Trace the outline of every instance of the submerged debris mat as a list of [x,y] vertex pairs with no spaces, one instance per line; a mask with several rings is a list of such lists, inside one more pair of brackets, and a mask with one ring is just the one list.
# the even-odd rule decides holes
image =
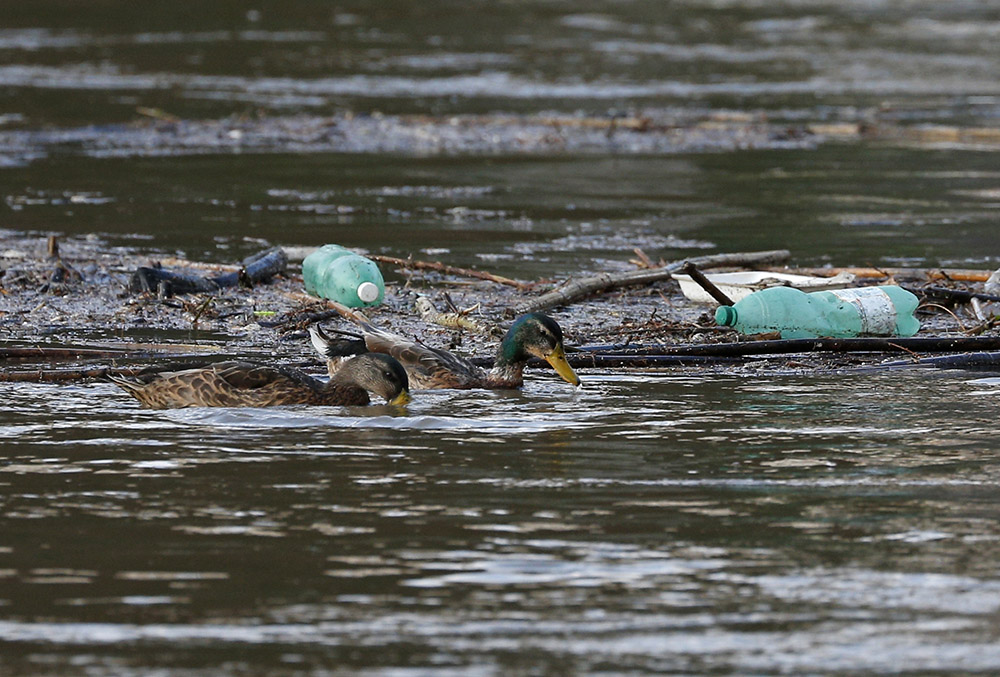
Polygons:
[[[711,306],[689,303],[666,271],[681,267],[685,261],[602,277],[599,285],[514,281],[487,273],[400,257],[380,256],[388,280],[385,304],[365,311],[372,321],[398,333],[489,362],[512,308],[543,306],[562,325],[574,367],[717,369],[735,373],[793,369],[800,371],[880,366],[998,366],[1000,338],[992,296],[982,290],[989,271],[891,270],[855,270],[867,283],[902,283],[927,299],[918,312],[923,327],[918,338],[750,340],[714,323]],[[0,380],[52,380],[96,377],[108,369],[127,370],[150,361],[195,356],[247,356],[322,368],[303,330],[312,322],[329,322],[331,327],[350,328],[325,301],[304,295],[297,263],[287,264],[283,250],[273,247],[227,267],[146,255],[127,248],[111,247],[95,237],[54,239],[0,230]],[[787,251],[698,256],[704,266],[773,264],[788,257]],[[144,271],[156,271],[145,284],[134,280]],[[173,280],[202,281],[188,286],[175,286]],[[837,268],[806,272],[834,274]],[[566,288],[584,292],[565,295]]]

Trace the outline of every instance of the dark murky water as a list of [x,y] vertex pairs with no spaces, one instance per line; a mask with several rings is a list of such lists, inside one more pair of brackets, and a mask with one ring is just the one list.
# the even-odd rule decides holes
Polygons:
[[[921,372],[737,378],[714,375],[586,372],[580,392],[535,373],[523,393],[422,392],[407,411],[317,409],[144,411],[110,385],[0,385],[0,672],[13,675],[273,674],[464,675],[693,674],[991,674],[999,672],[1000,448],[994,436],[998,380],[986,372]],[[598,114],[656,108],[748,110],[775,120],[863,120],[872,114],[907,123],[996,126],[1000,111],[1000,9],[982,2],[595,2],[445,3],[212,2],[195,12],[182,2],[36,2],[0,6],[0,126],[16,132],[102,125],[114,135],[145,106],[193,120],[256,114],[564,112]],[[691,253],[789,247],[798,263],[998,267],[1000,165],[996,149],[851,143],[792,149],[662,155],[437,157],[279,153],[158,157],[160,148],[119,158],[67,142],[0,148],[0,228],[101,235],[113,243],[228,262],[269,243],[301,246],[333,241],[402,256],[413,254],[528,279],[626,267],[634,245],[667,260]]]
[[1000,666],[997,483],[1000,479],[1000,455],[992,435],[998,379],[951,373],[748,379],[591,374],[579,393],[553,381],[534,382],[521,393],[424,393],[403,417],[386,411],[228,410],[143,411],[107,385],[3,389],[6,461],[1,471],[5,664],[15,673],[87,670],[89,674],[142,674],[152,664],[174,667],[179,674],[216,670],[257,674],[340,669],[410,674],[772,673],[993,672]]

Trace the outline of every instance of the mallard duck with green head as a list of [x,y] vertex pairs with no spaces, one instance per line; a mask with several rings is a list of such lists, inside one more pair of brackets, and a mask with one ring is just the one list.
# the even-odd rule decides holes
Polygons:
[[173,368],[169,366],[156,370],[141,372],[132,378],[109,376],[110,380],[140,401],[146,408],[161,409],[198,406],[211,407],[263,407],[298,404],[336,406],[370,404],[369,392],[384,398],[389,404],[400,405],[410,401],[407,374],[398,361],[387,355],[365,354],[346,360],[339,370],[327,381],[322,381],[297,370],[281,366],[272,366],[240,361],[227,361],[196,368]]
[[374,326],[361,314],[336,302],[330,302],[339,313],[359,325],[363,335],[344,338],[331,338],[317,324],[309,327],[311,342],[318,352],[327,359],[331,374],[340,372],[338,362],[346,356],[362,353],[378,353],[390,355],[403,365],[414,387],[423,389],[456,388],[514,389],[523,386],[523,370],[530,357],[538,357],[548,362],[563,379],[577,387],[581,381],[566,359],[562,330],[553,319],[541,313],[531,313],[518,318],[511,326],[501,341],[493,366],[487,371],[465,359],[445,350],[430,347]]

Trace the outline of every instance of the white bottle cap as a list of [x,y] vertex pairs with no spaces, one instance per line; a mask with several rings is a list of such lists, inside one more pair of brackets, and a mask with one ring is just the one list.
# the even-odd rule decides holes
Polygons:
[[365,303],[370,303],[375,301],[379,295],[379,289],[377,285],[369,281],[365,281],[360,284],[357,289],[357,293],[360,300]]

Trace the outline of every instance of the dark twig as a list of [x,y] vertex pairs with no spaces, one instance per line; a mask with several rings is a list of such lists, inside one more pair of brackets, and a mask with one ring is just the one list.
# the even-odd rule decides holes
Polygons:
[[0,371],[0,382],[53,382],[76,381],[97,378],[103,378],[109,374],[118,375],[132,375],[139,369],[111,369],[103,367],[90,369],[48,369],[8,371]]
[[694,356],[743,356],[788,354],[814,352],[845,353],[861,352],[912,353],[929,353],[964,352],[1000,350],[1000,337],[960,337],[820,338],[784,339],[712,344],[701,344],[666,346],[580,346],[576,351],[596,354],[642,356],[667,355]]
[[197,350],[204,350],[205,346],[160,344],[141,344],[122,348],[63,347],[29,346],[6,347],[0,348],[0,361],[10,360],[63,361],[82,359],[144,358],[148,357],[169,356],[173,359],[188,354],[197,354]]
[[727,306],[731,306],[735,303],[701,272],[694,263],[689,261],[682,267],[681,271],[689,276],[695,282],[700,286],[714,299],[721,305]]
[[904,287],[913,294],[935,300],[954,303],[966,303],[970,302],[974,299],[993,302],[1000,301],[1000,296],[996,295],[968,291],[936,286],[927,286],[920,288],[912,288]]
[[72,360],[82,358],[111,358],[132,356],[128,350],[113,350],[89,348],[60,348],[38,347],[13,347],[11,348],[0,348],[0,360],[36,360],[41,359],[54,361],[59,360]]

